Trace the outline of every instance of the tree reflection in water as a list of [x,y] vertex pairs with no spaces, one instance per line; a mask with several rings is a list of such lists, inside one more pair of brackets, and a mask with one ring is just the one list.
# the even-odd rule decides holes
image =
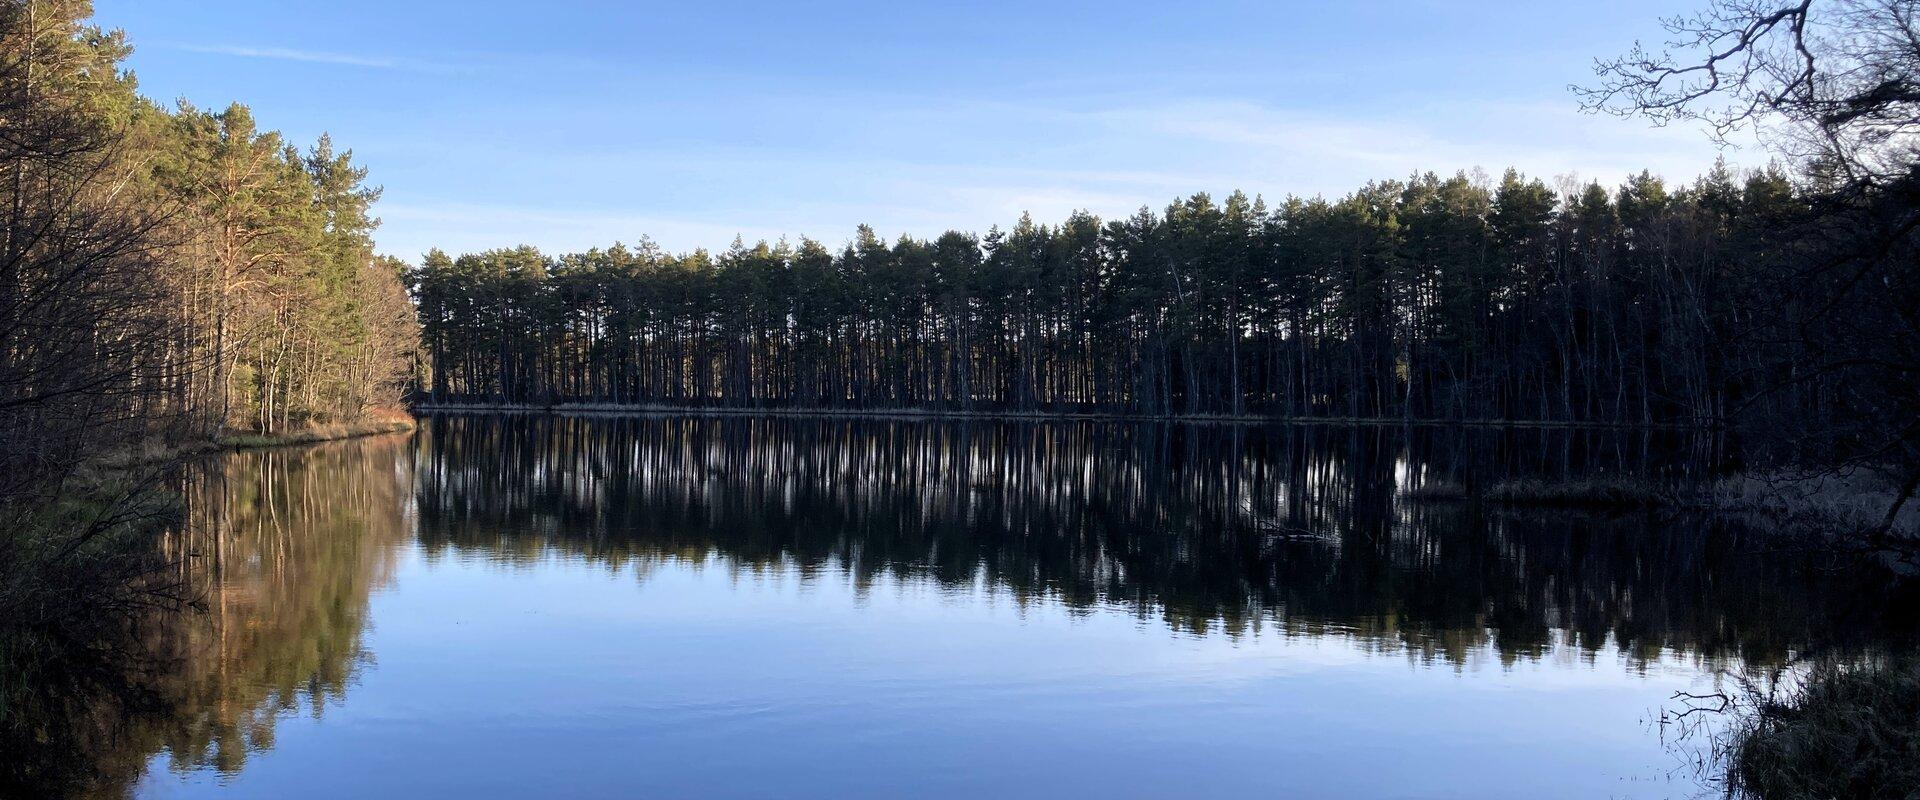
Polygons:
[[202,607],[138,621],[126,643],[33,655],[62,661],[55,673],[113,677],[40,688],[37,701],[9,711],[0,746],[17,756],[0,775],[0,795],[126,794],[150,765],[235,772],[274,741],[277,720],[344,702],[374,655],[364,647],[372,591],[390,581],[401,552],[523,566],[557,556],[645,574],[657,564],[715,563],[735,572],[847,581],[862,592],[885,581],[929,581],[956,595],[991,593],[1083,612],[1115,607],[1185,635],[1327,637],[1433,664],[1458,665],[1489,651],[1508,663],[1567,651],[1592,660],[1616,648],[1635,666],[1674,654],[1711,666],[1774,664],[1814,647],[1857,648],[1888,640],[1881,571],[1815,551],[1782,552],[1778,537],[1728,522],[1662,513],[1519,512],[1409,501],[1405,493],[1423,482],[1627,472],[1685,481],[1713,446],[1685,437],[1608,433],[1306,428],[1059,422],[1010,423],[673,417],[616,418],[436,417],[417,434],[228,456],[183,480],[186,518],[159,550]]
[[[1455,663],[1490,643],[1504,659],[1537,658],[1560,642],[1593,654],[1610,644],[1641,660],[1671,651],[1711,659],[1778,660],[1818,635],[1870,636],[1881,609],[1871,592],[1833,592],[1835,558],[1809,552],[1782,555],[1776,537],[1731,523],[1646,511],[1627,514],[1515,513],[1407,500],[1404,492],[1423,481],[1632,472],[1679,480],[1710,446],[1685,438],[1623,433],[1241,427],[1093,422],[993,423],[675,417],[618,419],[448,416],[435,419],[418,442],[420,539],[429,552],[478,552],[507,561],[529,561],[554,552],[637,569],[663,560],[716,560],[741,571],[791,570],[810,578],[842,572],[863,588],[881,576],[930,579],[960,590],[983,584],[1027,602],[1055,601],[1076,609],[1119,604],[1183,631],[1240,636],[1272,627],[1285,635],[1333,635]],[[1872,571],[1848,570],[1848,590],[1872,585]]]
[[34,654],[57,661],[48,672],[110,674],[112,678],[38,688],[33,706],[48,717],[5,719],[0,797],[123,796],[131,790],[152,757],[163,754],[171,768],[239,772],[251,753],[273,747],[276,722],[283,714],[323,714],[326,705],[343,700],[359,669],[372,658],[361,646],[371,591],[388,580],[399,545],[411,531],[409,443],[405,437],[385,437],[305,448],[242,453],[194,466],[182,480],[183,522],[165,533],[158,549],[194,607],[127,621],[122,639]]

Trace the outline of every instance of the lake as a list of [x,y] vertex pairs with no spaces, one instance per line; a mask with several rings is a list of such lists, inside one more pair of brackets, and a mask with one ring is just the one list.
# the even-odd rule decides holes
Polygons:
[[186,477],[185,522],[161,545],[203,606],[154,626],[151,702],[130,706],[105,744],[83,753],[100,795],[152,798],[439,797],[1186,797],[1661,798],[1716,792],[1700,778],[1711,747],[1672,724],[1676,692],[1709,693],[1816,648],[1871,646],[1883,635],[1882,605],[1857,591],[1866,579],[1737,524],[1652,511],[1509,510],[1407,497],[1424,482],[1621,472],[1676,477],[1707,445],[1674,434],[1153,424],[676,417],[437,416],[413,434],[223,456]]

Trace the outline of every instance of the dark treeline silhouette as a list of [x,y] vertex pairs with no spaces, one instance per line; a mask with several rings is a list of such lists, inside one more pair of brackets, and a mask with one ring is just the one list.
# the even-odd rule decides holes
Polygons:
[[717,560],[746,574],[781,569],[820,580],[840,575],[862,587],[894,579],[1005,591],[1024,602],[1059,602],[1077,610],[1116,605],[1184,631],[1354,636],[1367,643],[1458,663],[1490,645],[1505,659],[1536,658],[1560,645],[1652,659],[1671,652],[1769,662],[1808,646],[1866,643],[1892,627],[1875,587],[1886,572],[1826,554],[1758,553],[1770,533],[1692,517],[1646,513],[1605,518],[1575,513],[1489,514],[1469,505],[1411,503],[1404,492],[1431,480],[1457,480],[1463,472],[1585,475],[1660,469],[1690,447],[1686,436],[1609,432],[1224,427],[1097,422],[910,422],[668,417],[614,418],[435,416],[418,439],[419,538],[430,554],[450,552],[534,563],[555,550],[645,574],[653,563]]
[[[1888,479],[1892,501],[1864,538],[1869,544],[1892,551],[1908,564],[1920,563],[1920,532],[1901,517],[1920,487],[1920,60],[1920,6],[1912,0],[1703,0],[1700,11],[1662,20],[1670,39],[1597,64],[1598,80],[1582,91],[1588,108],[1665,122],[1701,124],[1719,136],[1752,133],[1797,170],[1813,211],[1783,233],[1792,244],[1768,262],[1766,292],[1775,302],[1751,309],[1756,343],[1787,368],[1754,377],[1799,401],[1768,404],[1743,421],[1818,469],[1869,467]],[[1746,719],[1733,737],[1720,745],[1729,792],[1766,798],[1913,796],[1920,791],[1920,672],[1909,655],[1904,659],[1866,663],[1848,660],[1814,666],[1783,693],[1768,689],[1735,706]]]
[[1108,223],[1082,212],[1053,227],[1024,218],[1007,230],[885,242],[866,226],[838,253],[811,239],[673,256],[646,242],[551,258],[527,247],[459,256],[430,252],[412,276],[432,365],[423,386],[432,402],[590,402],[705,406],[1282,415],[1300,417],[1544,420],[1620,424],[1707,423],[1747,396],[1757,360],[1732,349],[1761,251],[1772,246],[1768,233],[1806,210],[1806,201],[1781,173],[1716,169],[1689,187],[1674,188],[1645,173],[1612,191],[1596,184],[1555,188],[1510,172],[1496,182],[1465,175],[1379,182],[1337,200],[1289,198],[1274,208],[1236,192],[1221,203],[1204,194]]
[[1783,218],[1766,246],[1741,250],[1728,290],[1742,321],[1735,342],[1745,353],[1728,364],[1753,398],[1731,407],[1765,457],[1821,469],[1867,467],[1887,477],[1893,500],[1869,539],[1905,550],[1908,559],[1920,552],[1920,537],[1895,531],[1904,506],[1920,489],[1920,268],[1920,52],[1920,18],[1911,0],[1706,0],[1699,12],[1662,21],[1671,36],[1663,47],[1636,47],[1621,57],[1599,61],[1595,85],[1579,90],[1588,108],[1667,123],[1698,124],[1722,138],[1751,133],[1795,173],[1797,211]]

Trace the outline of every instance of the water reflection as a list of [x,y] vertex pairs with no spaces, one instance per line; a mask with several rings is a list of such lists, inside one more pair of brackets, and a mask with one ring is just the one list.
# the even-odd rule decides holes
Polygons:
[[329,704],[343,701],[359,669],[372,659],[362,645],[370,593],[387,580],[398,545],[410,532],[411,459],[406,438],[386,437],[317,447],[238,454],[201,465],[182,478],[183,522],[165,535],[159,550],[192,607],[129,621],[124,637],[47,649],[43,671],[62,674],[111,673],[112,678],[39,688],[40,719],[8,718],[0,796],[126,796],[149,765],[183,771],[209,769],[236,775],[253,754],[274,747],[277,723],[288,714],[322,715]]
[[275,719],[290,712],[320,716],[329,702],[342,702],[359,669],[373,658],[361,645],[371,592],[388,581],[397,547],[410,532],[406,440],[390,438],[305,450],[239,454],[191,479],[187,523],[163,541],[162,552],[183,569],[182,580],[199,583],[204,614],[174,630],[183,659],[168,676],[175,709],[153,733],[176,769],[211,767],[226,773],[243,769],[248,753],[273,747]]
[[1669,652],[1764,662],[1781,658],[1814,639],[1874,629],[1883,608],[1857,591],[1871,577],[1851,568],[1843,591],[1832,591],[1838,562],[1810,554],[1781,557],[1775,541],[1742,526],[1652,512],[1617,515],[1494,512],[1468,505],[1409,502],[1402,493],[1422,481],[1606,472],[1677,473],[1704,445],[1643,434],[1133,425],[1100,422],[1003,424],[672,417],[608,419],[453,417],[437,418],[419,442],[420,541],[432,553],[480,553],[505,562],[531,562],[556,551],[616,567],[717,559],[742,572],[793,570],[806,577],[844,572],[861,588],[880,577],[930,579],[963,591],[982,586],[1079,610],[1117,603],[1182,631],[1240,636],[1270,627],[1288,635],[1338,635],[1455,663],[1488,644],[1505,660],[1536,658],[1561,643],[1592,654],[1611,645],[1644,660]]
[[[1551,712],[1493,680],[1433,685],[1427,675],[1469,673],[1483,660],[1552,686],[1600,684],[1652,670],[1708,677],[1720,666],[1763,667],[1815,648],[1870,648],[1899,627],[1876,568],[1813,552],[1781,553],[1775,538],[1729,523],[1663,514],[1518,513],[1405,499],[1422,481],[1626,471],[1684,480],[1713,446],[1683,437],[1583,433],[708,418],[433,418],[418,434],[229,456],[184,480],[185,520],[160,549],[200,608],[143,620],[115,647],[62,651],[56,673],[114,678],[45,689],[39,705],[6,721],[0,796],[218,795],[251,776],[255,792],[346,781],[340,760],[393,759],[361,776],[379,793],[542,794],[564,785],[620,796],[648,787],[664,794],[846,793],[857,776],[878,796],[944,777],[953,794],[1040,788],[986,783],[968,753],[998,747],[1009,773],[1053,781],[1107,771],[1118,781],[1164,780],[1167,792],[1275,787],[1251,766],[1136,775],[1139,765],[1181,758],[1264,765],[1286,739],[1296,766],[1319,765],[1349,782],[1286,784],[1311,794],[1368,794],[1410,779],[1364,766],[1374,749],[1411,735],[1436,760],[1507,757],[1542,774],[1502,777],[1520,795],[1649,744],[1633,721],[1668,693],[1588,694]],[[1604,731],[1538,755],[1489,729],[1562,730],[1607,716]],[[928,587],[959,612],[867,614],[860,598],[907,596]],[[1006,598],[1055,635],[1089,634],[1056,647],[978,609]],[[758,586],[793,582],[854,598],[849,607],[754,596]],[[1324,675],[1255,681],[1300,659],[1333,664]],[[675,767],[729,757],[747,760],[701,778]],[[775,764],[809,780],[767,784]],[[304,749],[281,746],[287,728],[305,732]],[[1208,692],[1232,672],[1231,702]],[[1453,795],[1485,788],[1460,774]],[[731,584],[699,577],[717,566]]]

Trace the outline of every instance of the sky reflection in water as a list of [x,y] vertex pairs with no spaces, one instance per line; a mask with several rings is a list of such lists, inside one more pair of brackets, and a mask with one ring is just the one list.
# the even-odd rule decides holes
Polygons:
[[[1781,653],[1826,617],[1816,591],[1737,560],[1739,534],[1657,520],[1500,517],[1453,508],[1422,512],[1398,496],[1412,476],[1472,469],[1626,469],[1665,457],[1585,445],[1544,447],[1542,463],[1467,464],[1487,448],[1296,432],[1131,433],[1062,427],[686,420],[491,420],[438,419],[413,442],[379,439],[300,454],[257,454],[230,461],[220,484],[233,537],[255,530],[358,540],[365,551],[312,583],[371,586],[330,618],[362,655],[343,689],[284,709],[238,760],[154,755],[135,792],[143,797],[936,796],[1669,797],[1699,792],[1685,753],[1666,746],[1654,718],[1675,690],[1711,687],[1716,666]],[[1656,551],[1687,564],[1648,567]]]

